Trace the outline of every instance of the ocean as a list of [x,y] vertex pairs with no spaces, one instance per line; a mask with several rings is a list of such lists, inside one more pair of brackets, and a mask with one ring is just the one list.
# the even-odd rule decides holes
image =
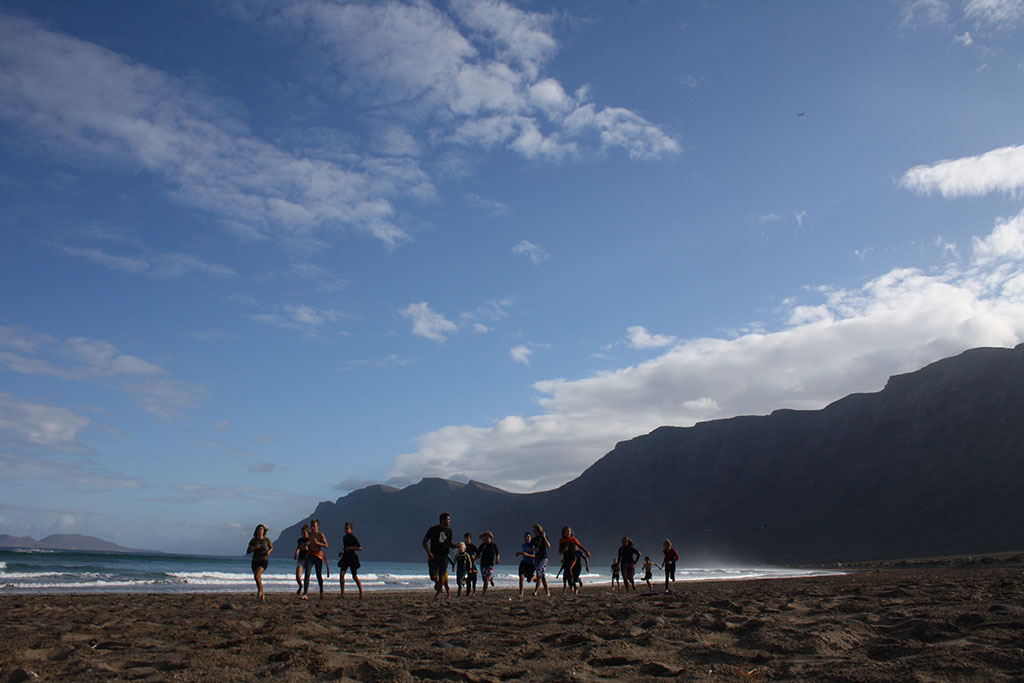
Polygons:
[[[154,593],[255,592],[249,557],[192,556],[188,555],[0,549],[0,594],[33,593]],[[418,590],[432,588],[425,563],[396,563],[363,561],[360,575],[364,590]],[[689,568],[678,566],[677,581],[773,578],[822,575],[836,572],[781,568]],[[272,559],[263,579],[268,592],[296,591],[295,563],[286,558]],[[498,565],[494,576],[496,587],[518,587],[517,563]],[[610,568],[591,567],[593,571],[583,573],[584,588],[590,584],[609,584]],[[325,591],[338,592],[337,567],[332,565],[330,579],[325,578]],[[549,570],[548,581],[551,588],[559,588],[562,582]],[[346,590],[355,590],[349,574],[346,578]],[[453,573],[449,582],[453,593],[457,590]],[[664,577],[659,570],[654,569],[655,581]],[[310,589],[316,591],[314,575]]]

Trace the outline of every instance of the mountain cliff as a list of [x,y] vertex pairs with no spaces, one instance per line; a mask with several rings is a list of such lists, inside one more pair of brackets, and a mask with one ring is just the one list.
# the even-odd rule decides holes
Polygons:
[[[810,563],[994,552],[1024,549],[1024,347],[974,349],[891,379],[880,393],[850,395],[817,411],[778,410],[767,416],[745,416],[706,422],[685,428],[665,427],[621,443],[574,480],[552,491],[517,495],[476,482],[465,484],[430,478],[402,490],[375,485],[319,505],[311,517],[318,517],[329,539],[340,541],[344,521],[353,521],[368,560],[422,560],[421,537],[442,510],[452,513],[455,532],[493,530],[507,565],[512,563],[524,530],[540,521],[554,540],[563,524],[570,524],[602,565],[609,563],[621,535],[633,536],[642,552],[658,559],[662,539],[671,538],[685,560],[696,562],[708,558],[745,562]],[[290,552],[303,520],[283,532],[277,541]]]

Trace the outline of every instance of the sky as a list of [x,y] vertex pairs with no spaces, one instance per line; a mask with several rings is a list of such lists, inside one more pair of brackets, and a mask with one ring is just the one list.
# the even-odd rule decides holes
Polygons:
[[187,553],[240,554],[257,522],[276,534],[326,501],[375,483],[402,487],[429,476],[480,481],[515,492],[548,490],[576,477],[619,442],[658,428],[783,408],[818,409],[849,393],[880,391],[889,377],[978,346],[1011,347],[1024,339],[1024,0],[545,2],[524,0],[230,1],[1,0],[0,10],[0,534],[88,533],[128,546]]

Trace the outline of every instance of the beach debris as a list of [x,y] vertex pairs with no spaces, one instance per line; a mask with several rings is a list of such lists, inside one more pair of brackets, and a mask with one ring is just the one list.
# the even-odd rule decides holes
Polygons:
[[22,667],[18,667],[12,671],[8,678],[9,683],[21,683],[26,681],[39,680],[39,675]]
[[666,623],[663,617],[659,616],[655,616],[646,620],[643,624],[643,628],[648,629],[653,628],[658,626],[662,626]]
[[236,610],[235,606],[231,603],[224,603],[220,605],[219,609],[223,611],[227,611]]

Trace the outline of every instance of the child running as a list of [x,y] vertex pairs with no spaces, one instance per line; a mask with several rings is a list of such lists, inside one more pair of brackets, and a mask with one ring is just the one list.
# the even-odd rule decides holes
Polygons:
[[476,590],[478,572],[477,565],[477,561],[479,554],[479,549],[472,541],[472,534],[468,532],[464,534],[464,540],[467,554],[470,558],[470,563],[469,572],[466,581],[466,594],[468,595]]
[[489,531],[486,531],[480,534],[482,542],[479,548],[480,571],[483,582],[483,587],[482,594],[486,595],[488,585],[494,587],[493,574],[495,565],[500,563],[500,552],[498,547],[493,541],[493,533]]
[[543,527],[539,524],[533,525],[533,537],[532,541],[535,569],[535,587],[533,592],[533,596],[537,596],[543,583],[546,597],[550,597],[550,593],[547,582],[545,573],[548,560],[548,550],[551,545],[544,531]]
[[519,598],[524,597],[524,582],[533,582],[535,570],[535,559],[534,548],[532,542],[532,534],[529,532],[525,532],[521,551],[516,552],[516,556],[522,556],[519,566],[518,572],[519,584]]
[[663,554],[664,556],[663,565],[665,576],[665,593],[670,592],[669,581],[675,582],[675,573],[676,563],[679,558],[677,551],[672,547],[672,543],[670,539],[665,539],[663,543]]
[[459,541],[454,559],[454,565],[456,573],[457,585],[457,596],[461,596],[464,583],[466,583],[466,595],[469,595],[468,577],[473,564],[472,558],[466,550],[466,544]]
[[645,581],[647,585],[649,594],[654,592],[651,584],[652,574],[652,566],[657,566],[660,570],[661,566],[653,562],[650,556],[645,556],[643,567],[644,572],[643,581]]
[[619,561],[616,555],[611,564],[611,587],[613,592],[618,591],[621,586],[619,571]]

